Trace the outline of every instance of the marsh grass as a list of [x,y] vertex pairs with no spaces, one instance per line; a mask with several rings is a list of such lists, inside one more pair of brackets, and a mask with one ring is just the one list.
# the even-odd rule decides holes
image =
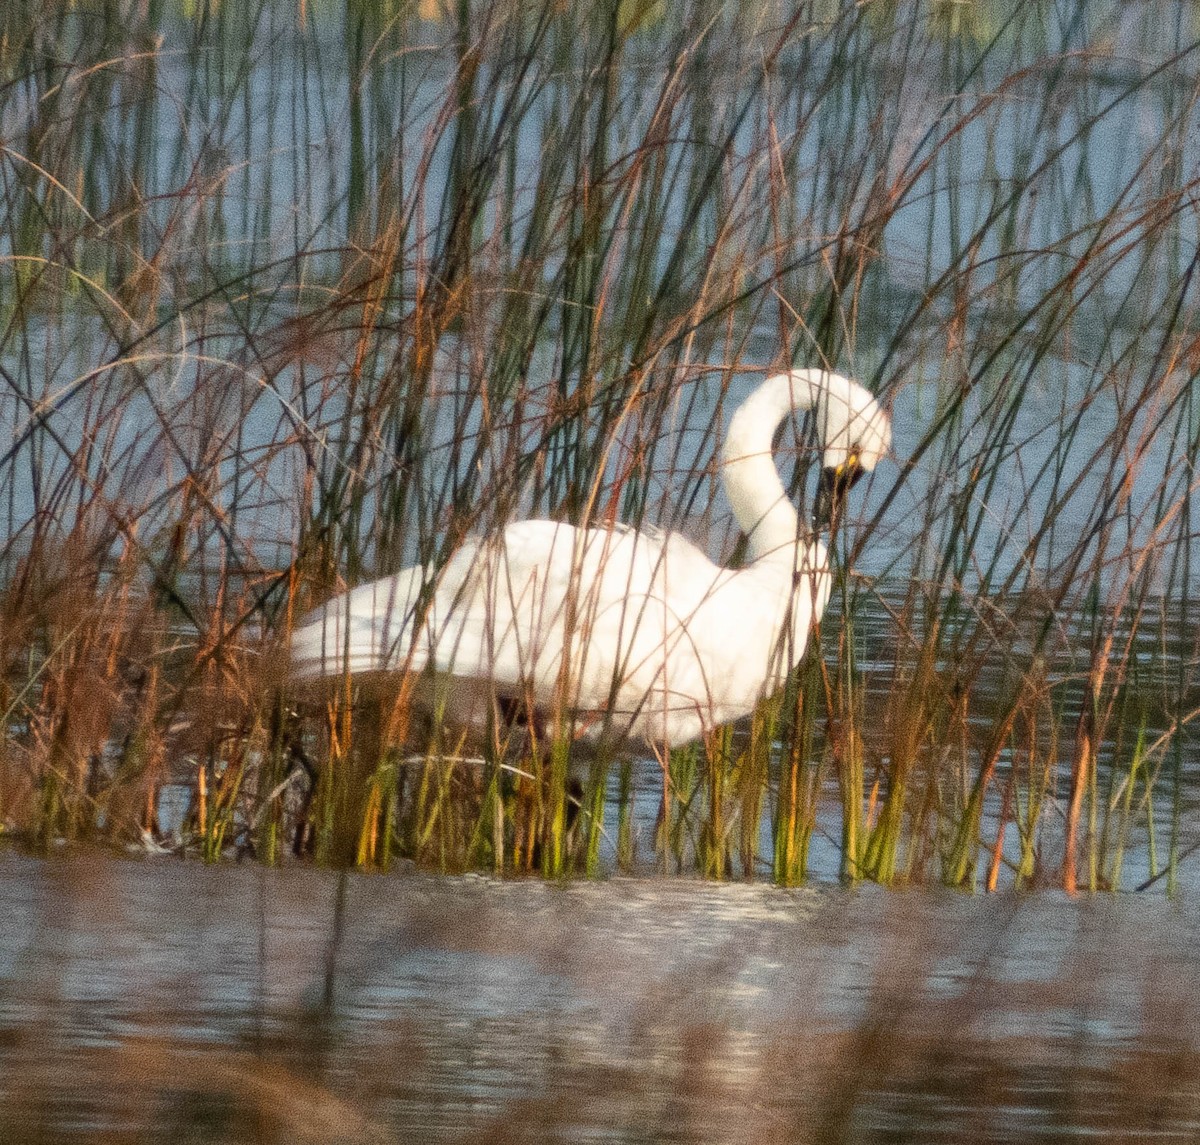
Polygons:
[[[397,854],[446,869],[540,870],[550,876],[642,864],[795,883],[809,876],[812,837],[834,826],[845,879],[1103,887],[1177,876],[1195,834],[1186,768],[1196,700],[1192,495],[1200,426],[1195,407],[1195,15],[1165,1],[1138,27],[1115,5],[854,5],[458,3],[435,20],[413,5],[177,7],[16,3],[0,15],[0,362],[3,384],[0,825],[28,840],[155,837],[162,784],[194,785],[188,844],[212,859],[236,845],[278,862],[298,817],[320,862],[385,865]],[[672,754],[651,783],[625,759],[578,763],[553,735],[516,760],[498,731],[483,754],[411,712],[404,682],[379,695],[343,679],[321,695],[291,692],[278,650],[300,614],[339,589],[418,561],[437,569],[463,540],[521,515],[679,527],[728,560],[740,554],[715,488],[714,448],[748,377],[791,363],[827,363],[869,382],[893,409],[900,446],[833,541],[842,580],[808,657],[784,692],[747,725]],[[804,432],[780,441],[793,491],[804,504],[812,449]],[[655,837],[638,839],[636,804],[658,801]]]

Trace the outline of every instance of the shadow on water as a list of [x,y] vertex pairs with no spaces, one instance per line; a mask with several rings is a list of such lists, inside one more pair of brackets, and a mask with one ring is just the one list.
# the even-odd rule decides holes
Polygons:
[[130,862],[89,855],[49,860],[1,857],[4,926],[0,931],[0,1141],[142,1142],[609,1141],[1194,1141],[1200,1133],[1200,927],[1193,907],[1142,898],[971,897],[945,892],[824,891],[641,880],[564,884],[392,876]]

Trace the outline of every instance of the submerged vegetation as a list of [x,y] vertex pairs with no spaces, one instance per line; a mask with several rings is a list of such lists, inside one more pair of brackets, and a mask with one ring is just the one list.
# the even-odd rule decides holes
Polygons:
[[[11,1],[0,12],[0,708],[0,829],[41,846],[63,837],[155,838],[169,791],[188,790],[184,835],[208,858],[236,845],[276,862],[303,807],[305,842],[323,862],[561,871],[648,864],[798,883],[814,868],[814,841],[832,838],[843,878],[985,886],[1054,882],[1072,889],[1174,883],[1198,838],[1188,761],[1200,696],[1196,683],[1194,482],[1200,425],[1196,299],[1199,21],[1190,4],[1021,3],[519,2],[196,5]],[[463,538],[523,515],[677,528],[729,560],[739,544],[715,487],[714,453],[731,407],[763,370],[824,363],[868,383],[893,410],[898,454],[856,498],[833,546],[844,571],[810,657],[750,725],[674,753],[665,768],[630,758],[574,763],[562,749],[467,760],[447,730],[412,735],[403,693],[362,695],[351,680],[320,695],[290,690],[278,649],[300,614],[341,588],[418,561],[439,565]],[[805,499],[809,443],[785,439],[793,492]]]

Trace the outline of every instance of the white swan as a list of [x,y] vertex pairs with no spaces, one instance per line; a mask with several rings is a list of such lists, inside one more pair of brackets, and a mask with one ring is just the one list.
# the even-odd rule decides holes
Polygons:
[[839,493],[890,449],[890,421],[866,389],[837,374],[807,368],[772,376],[753,392],[732,418],[722,451],[721,475],[737,521],[749,537],[748,563],[737,571],[720,567],[680,534],[618,526],[581,528],[546,520],[516,522],[494,536],[468,541],[437,574],[419,565],[337,596],[303,620],[291,635],[291,666],[294,679],[409,671],[420,676],[412,701],[458,727],[482,733],[493,716],[525,718],[551,733],[594,742],[639,739],[658,751],[685,743],[752,711],[759,700],[777,690],[800,657],[832,587],[825,547],[807,535],[776,471],[772,450],[775,430],[792,411],[814,410],[828,487]]

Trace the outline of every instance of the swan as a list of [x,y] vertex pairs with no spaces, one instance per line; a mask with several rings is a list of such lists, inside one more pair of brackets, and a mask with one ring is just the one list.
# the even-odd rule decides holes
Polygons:
[[827,550],[804,529],[774,466],[774,433],[792,412],[813,410],[823,457],[822,489],[838,497],[891,448],[890,420],[865,388],[841,375],[817,369],[798,369],[769,377],[752,392],[732,417],[720,456],[720,474],[737,523],[748,536],[747,562],[739,569],[722,568],[679,533],[616,525],[580,528],[548,520],[521,520],[490,536],[469,540],[440,569],[416,565],[337,596],[304,618],[291,633],[290,660],[293,680],[379,676],[411,682],[410,702],[461,730],[482,734],[506,718],[587,743],[642,741],[658,755],[752,712],[760,700],[778,690],[801,655],[831,593]]

